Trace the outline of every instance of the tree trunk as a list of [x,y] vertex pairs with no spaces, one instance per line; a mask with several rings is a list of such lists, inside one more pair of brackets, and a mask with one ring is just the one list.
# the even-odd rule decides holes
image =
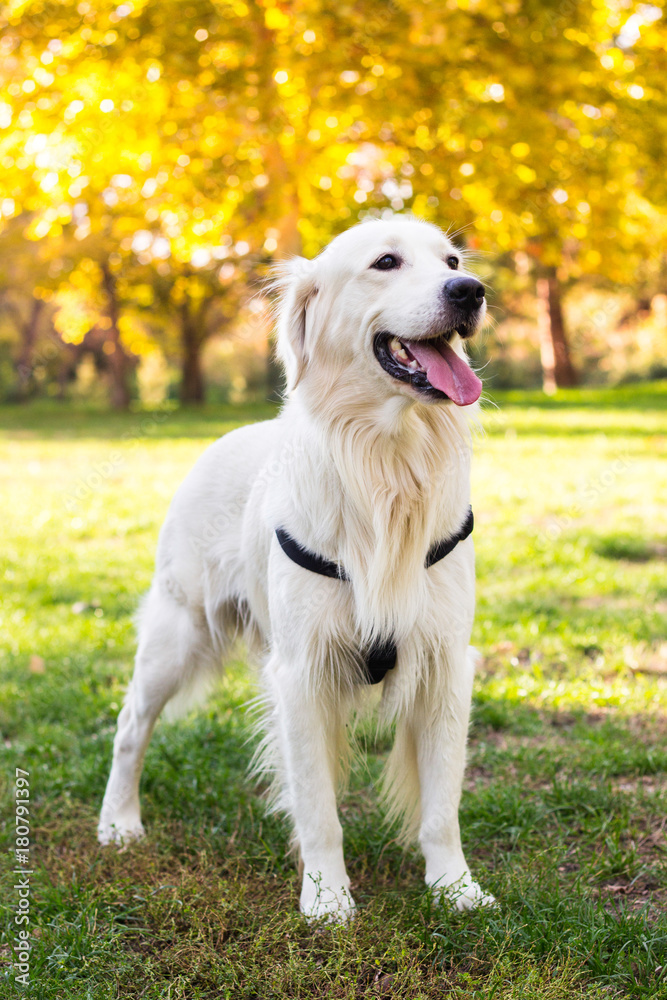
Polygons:
[[550,269],[545,276],[537,279],[538,317],[538,325],[544,392],[552,395],[557,388],[570,387],[578,384],[577,376],[571,360],[562,311],[560,285],[554,268]]
[[119,307],[115,279],[106,261],[102,266],[103,281],[108,301],[108,315],[110,320],[109,337],[104,346],[104,352],[109,360],[111,375],[111,406],[117,410],[123,410],[129,407],[131,396],[128,382],[128,378],[131,367],[131,362],[121,343],[118,324],[119,314]]
[[16,365],[19,385],[18,386],[19,396],[23,398],[28,395],[31,386],[33,373],[33,358],[36,342],[40,317],[45,304],[43,300],[33,297],[32,302],[27,320],[20,324],[21,343],[20,350]]
[[200,404],[204,402],[205,394],[204,380],[201,365],[201,352],[204,338],[200,334],[191,312],[187,299],[181,306],[181,327],[182,371],[180,390],[180,401],[185,404]]

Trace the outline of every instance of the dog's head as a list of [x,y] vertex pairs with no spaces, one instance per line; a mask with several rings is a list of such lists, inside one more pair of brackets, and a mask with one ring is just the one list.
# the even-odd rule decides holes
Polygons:
[[289,390],[300,383],[317,397],[338,388],[348,399],[351,394],[365,394],[377,402],[397,395],[407,401],[453,402],[461,407],[476,402],[483,386],[467,363],[463,341],[474,334],[481,324],[486,311],[484,284],[465,270],[461,253],[436,226],[407,217],[395,217],[390,220],[365,222],[341,234],[313,261],[297,258],[287,264],[282,281],[284,291],[278,322],[278,350],[286,368]]

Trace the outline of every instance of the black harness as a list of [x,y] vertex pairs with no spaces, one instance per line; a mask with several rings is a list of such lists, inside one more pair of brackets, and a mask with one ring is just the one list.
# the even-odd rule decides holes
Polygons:
[[[284,529],[278,528],[275,535],[283,551],[294,563],[314,573],[343,581],[349,582],[350,578],[343,567],[336,563],[319,556],[303,547]],[[388,671],[395,667],[397,656],[397,647],[393,638],[375,640],[364,656],[364,663],[367,683],[376,684],[382,681]],[[448,555],[460,541],[467,539],[473,531],[474,523],[472,508],[469,508],[466,519],[456,534],[439,542],[430,549],[425,560],[426,570]]]

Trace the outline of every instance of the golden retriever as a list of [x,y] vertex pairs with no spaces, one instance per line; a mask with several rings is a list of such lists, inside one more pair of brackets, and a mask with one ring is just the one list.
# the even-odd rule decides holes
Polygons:
[[382,716],[395,722],[396,734],[384,785],[391,816],[402,817],[406,837],[417,836],[425,858],[427,885],[464,908],[493,901],[472,878],[462,851],[458,819],[475,657],[468,645],[474,610],[474,561],[470,509],[470,414],[475,414],[482,384],[467,362],[464,343],[480,327],[486,311],[484,285],[466,270],[462,254],[439,228],[406,216],[362,223],[336,237],[315,260],[291,260],[279,274],[278,350],[287,374],[286,402],[278,418],[231,431],[207,450],[177,492],[160,535],[154,581],[142,607],[135,671],[118,723],[111,771],[97,831],[103,844],[142,836],[138,784],[145,750],[158,715],[167,703],[181,705],[217,671],[235,638],[242,633],[260,661],[264,701],[261,762],[274,778],[275,804],[290,816],[303,865],[301,908],[305,915],[343,921],[355,911],[344,859],[336,793],[348,717],[378,691]]

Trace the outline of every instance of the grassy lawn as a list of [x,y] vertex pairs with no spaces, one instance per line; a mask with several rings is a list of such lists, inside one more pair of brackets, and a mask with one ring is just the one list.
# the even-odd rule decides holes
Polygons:
[[[245,771],[254,748],[244,705],[255,691],[253,677],[239,661],[208,706],[177,725],[159,724],[147,756],[142,790],[148,840],[123,852],[98,849],[93,832],[108,770],[115,721],[133,662],[133,609],[149,583],[158,530],[174,490],[207,443],[239,423],[271,415],[272,407],[113,415],[40,406],[0,410],[0,484],[3,514],[0,699],[4,844],[1,996],[97,1000],[247,998],[459,997],[551,1000],[590,997],[667,998],[667,675],[667,580],[667,383],[612,390],[571,391],[549,400],[536,393],[499,393],[484,414],[485,433],[477,439],[473,492],[479,584],[475,641],[485,659],[478,677],[462,821],[465,846],[474,871],[501,904],[488,912],[459,914],[433,904],[423,887],[419,854],[401,851],[380,818],[374,789],[390,738],[362,730],[368,763],[358,767],[342,805],[348,864],[361,914],[349,929],[308,928],[297,913],[298,879],[292,860],[285,859],[287,828],[264,813],[260,792]],[[31,772],[32,949],[30,989],[16,987],[11,969],[15,903],[13,793],[16,766]]]

